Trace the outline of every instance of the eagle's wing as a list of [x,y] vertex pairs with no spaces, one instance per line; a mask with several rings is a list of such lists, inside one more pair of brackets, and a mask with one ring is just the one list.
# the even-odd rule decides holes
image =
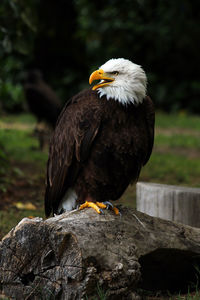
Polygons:
[[[47,165],[47,183],[45,197],[45,212],[48,217],[52,210],[56,211],[62,198],[69,187],[72,186],[76,179],[82,164],[88,157],[90,153],[91,146],[100,128],[101,114],[98,106],[90,98],[93,96],[88,93],[85,94],[81,93],[77,97],[65,106],[57,122],[56,128],[50,144],[49,159]],[[88,97],[86,101],[84,101],[84,97]]]
[[148,136],[148,146],[147,153],[144,162],[143,166],[144,165],[148,162],[148,161],[151,155],[153,147],[154,141],[154,133],[155,115],[155,110],[154,105],[150,97],[147,96],[144,100],[145,114],[147,132]]

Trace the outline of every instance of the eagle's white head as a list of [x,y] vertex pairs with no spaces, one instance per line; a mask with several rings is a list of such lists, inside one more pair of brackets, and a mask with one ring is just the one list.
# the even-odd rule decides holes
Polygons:
[[111,59],[104,64],[97,70],[92,73],[89,80],[90,85],[94,80],[101,80],[98,84],[94,85],[93,90],[97,90],[100,96],[101,97],[105,95],[109,101],[110,97],[121,103],[125,105],[130,103],[137,104],[141,103],[146,95],[146,90],[147,80],[146,75],[143,69],[138,65],[133,63],[129,60],[121,58],[116,59]]

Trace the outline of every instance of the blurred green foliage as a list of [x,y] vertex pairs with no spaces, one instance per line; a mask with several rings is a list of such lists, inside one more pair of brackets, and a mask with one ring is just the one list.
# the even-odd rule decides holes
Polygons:
[[0,62],[0,96],[1,108],[7,111],[17,111],[22,109],[23,103],[24,101],[21,81],[26,63],[32,59],[34,46],[34,38],[36,33],[37,15],[37,9],[38,0],[1,0],[0,7]]
[[2,141],[0,141],[0,193],[6,191],[6,185],[8,180],[7,173],[9,166],[9,160],[7,156],[3,147]]
[[10,54],[16,51],[17,52],[23,54],[28,54],[32,50],[33,44],[33,39],[29,31],[36,32],[36,28],[35,24],[36,20],[36,11],[34,14],[34,9],[36,8],[37,0],[1,0],[0,9],[1,20],[0,23],[0,53],[1,55],[5,53]]
[[9,55],[2,60],[1,66],[0,91],[0,100],[2,108],[8,112],[16,111],[20,111],[22,109],[24,101],[24,97],[21,83],[20,82],[20,77],[22,73],[23,75],[23,66],[24,68],[22,61],[13,55]]
[[[0,4],[0,58],[3,63],[0,86],[0,98],[7,109],[16,109],[22,105],[23,98],[18,86],[24,71],[28,68],[39,68],[44,73],[44,77],[56,90],[63,102],[83,88],[88,86],[88,79],[90,72],[112,57],[125,57],[143,66],[149,79],[148,91],[157,107],[169,111],[175,111],[185,109],[196,113],[200,112],[199,100],[200,96],[200,77],[198,69],[200,62],[200,45],[199,41],[200,31],[199,21],[200,17],[200,3],[196,0],[190,1],[186,0],[168,1],[142,0],[104,0],[100,1],[78,0],[65,1],[43,0],[2,0]],[[14,89],[13,93],[9,89]]]

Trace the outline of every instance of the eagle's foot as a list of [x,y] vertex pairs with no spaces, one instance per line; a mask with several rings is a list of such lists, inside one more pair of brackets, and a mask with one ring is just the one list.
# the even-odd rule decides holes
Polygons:
[[91,207],[92,208],[99,214],[103,214],[103,212],[102,208],[106,208],[106,205],[98,207],[97,202],[96,204],[93,202],[85,201],[85,203],[84,203],[81,205],[80,205],[79,209],[81,210],[85,208]]
[[120,213],[118,208],[114,207],[113,204],[108,201],[102,202],[96,202],[96,203],[89,201],[84,201],[86,202],[81,205],[80,205],[79,209],[82,210],[82,209],[91,207],[92,208],[99,214],[104,214],[103,209],[107,209],[111,208],[114,212],[116,215],[120,215],[121,217],[121,213]]
[[[108,209],[112,209],[116,215],[120,215],[121,217],[121,214],[118,208],[114,206],[113,205],[112,203],[108,201],[103,201],[105,202],[96,202],[96,203],[99,207]],[[101,205],[103,206],[100,206]]]
[[113,207],[114,207],[112,203],[108,201],[103,201],[105,202],[101,202],[106,205],[106,209],[113,209]]
[[115,214],[120,216],[121,218],[121,214],[118,208],[116,207],[114,207],[112,208]]

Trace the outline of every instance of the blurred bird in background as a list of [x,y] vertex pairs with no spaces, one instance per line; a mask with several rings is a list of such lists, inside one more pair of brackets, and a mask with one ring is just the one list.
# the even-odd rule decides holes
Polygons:
[[56,94],[48,84],[43,80],[42,73],[38,70],[30,70],[27,74],[25,79],[23,83],[25,97],[30,111],[37,119],[37,124],[35,130],[35,134],[39,140],[40,149],[42,150],[44,147],[46,139],[49,139],[49,134],[55,126],[57,119],[62,107],[61,101]]

